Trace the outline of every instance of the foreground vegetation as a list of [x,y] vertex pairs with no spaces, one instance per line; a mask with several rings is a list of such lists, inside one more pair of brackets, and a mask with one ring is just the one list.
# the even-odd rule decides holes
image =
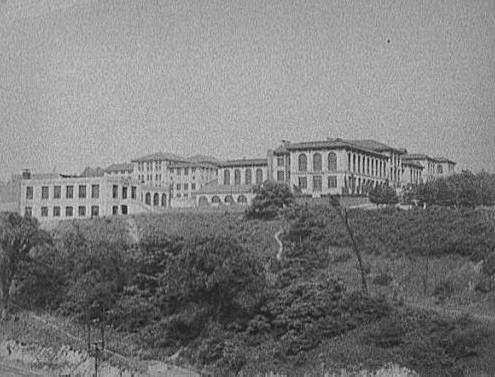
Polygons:
[[[371,295],[361,294],[358,274],[345,227],[331,207],[303,207],[283,208],[283,217],[271,221],[247,220],[240,214],[200,214],[182,213],[63,224],[52,232],[50,241],[36,247],[22,260],[14,281],[13,298],[21,306],[52,313],[83,324],[89,319],[99,319],[129,346],[120,352],[131,354],[139,350],[140,357],[162,359],[175,354],[175,360],[226,375],[242,371],[248,375],[266,371],[277,371],[292,375],[337,371],[341,368],[367,368],[373,371],[392,361],[424,375],[459,375],[470,370],[494,370],[495,335],[490,324],[480,324],[468,318],[451,318],[401,305],[401,297],[415,292],[419,297],[425,286],[426,296],[445,299],[452,291],[448,283],[437,279],[438,269],[455,260],[462,264],[483,262],[476,284],[487,300],[494,299],[492,289],[495,237],[492,211],[432,207],[425,210],[404,211],[387,209],[376,211],[349,210],[348,217],[363,255]],[[272,236],[284,226],[284,251],[282,261],[274,259],[278,245]],[[410,274],[420,280],[401,281],[402,268],[417,268]],[[129,234],[129,221],[134,222],[137,232],[137,243]]]

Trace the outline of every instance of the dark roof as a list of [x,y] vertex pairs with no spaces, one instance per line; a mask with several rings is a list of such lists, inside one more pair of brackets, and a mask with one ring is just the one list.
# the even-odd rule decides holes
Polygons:
[[190,157],[187,159],[193,162],[205,162],[214,164],[218,164],[220,161],[220,160],[212,156],[198,154]]
[[425,168],[419,163],[412,160],[406,160],[401,162],[403,163],[401,164],[408,166],[410,166],[423,169]]
[[175,154],[162,152],[158,152],[152,154],[141,157],[131,160],[131,162],[135,162],[158,161],[168,160],[171,161],[181,161],[186,162],[189,160],[186,158],[182,157]]
[[196,194],[222,194],[237,193],[235,194],[242,193],[248,193],[253,191],[255,185],[225,185],[219,184],[215,182],[215,183],[208,184],[196,191]]
[[293,143],[286,146],[287,150],[293,150],[316,149],[351,149],[358,150],[378,155],[382,157],[387,157],[379,152],[375,150],[366,148],[366,147],[359,145],[340,139],[328,139],[323,141],[316,141]]
[[444,162],[448,163],[455,164],[457,163],[453,161],[444,157],[435,157],[434,160],[441,163],[446,163]]
[[118,163],[116,164],[112,164],[106,168],[105,167],[105,172],[122,171],[133,171],[133,164],[131,163]]
[[104,169],[103,169],[100,167],[93,168],[89,167],[86,167],[82,173],[79,175],[82,177],[96,177],[103,176],[104,174]]
[[435,160],[425,154],[416,153],[414,154],[407,154],[402,156],[401,159],[404,160]]
[[389,146],[380,142],[370,139],[367,139],[363,140],[344,140],[350,143],[367,149],[372,150],[379,152],[386,151],[390,151],[402,153],[406,153],[405,149],[400,149],[392,147]]
[[233,167],[254,166],[267,166],[268,162],[266,158],[259,158],[257,159],[243,159],[233,160],[223,161],[219,163],[219,167]]
[[187,167],[212,168],[217,168],[217,166],[211,163],[201,162],[195,162],[192,161],[188,162],[174,162],[167,166],[169,168],[178,168]]

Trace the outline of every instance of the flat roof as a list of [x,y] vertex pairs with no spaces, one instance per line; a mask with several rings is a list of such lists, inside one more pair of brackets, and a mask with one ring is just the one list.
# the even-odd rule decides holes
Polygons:
[[223,161],[219,163],[219,167],[238,167],[259,166],[267,166],[268,162],[266,158],[257,158],[253,159],[242,159]]

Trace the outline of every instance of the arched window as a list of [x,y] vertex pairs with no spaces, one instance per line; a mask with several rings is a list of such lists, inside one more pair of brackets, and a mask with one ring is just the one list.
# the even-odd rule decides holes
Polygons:
[[307,171],[307,158],[305,154],[300,154],[298,158],[298,165],[299,171]]
[[166,194],[162,194],[161,203],[162,206],[165,207],[166,207],[167,201]]
[[315,153],[313,156],[313,171],[321,171],[322,169],[322,158],[320,153]]
[[333,152],[329,152],[328,157],[328,170],[331,171],[336,171],[337,169],[337,157],[335,153]]
[[151,195],[148,191],[148,193],[146,193],[145,198],[145,204],[147,205],[151,205]]
[[240,185],[241,183],[241,171],[239,169],[235,169],[234,172],[234,184],[236,185]]
[[245,184],[251,184],[252,182],[252,172],[250,168],[247,168],[245,171]]
[[221,203],[221,201],[220,197],[219,197],[216,195],[212,197],[211,202],[215,204],[217,204]]
[[245,204],[247,203],[247,199],[246,196],[242,195],[239,195],[237,201],[240,204]]
[[263,183],[263,172],[261,168],[257,168],[259,169],[256,169],[256,184],[259,185]]
[[201,196],[199,199],[199,206],[207,206],[208,204],[208,200],[206,196]]
[[158,206],[159,204],[159,194],[157,193],[155,193],[153,197],[153,204],[154,206]]
[[225,169],[224,172],[224,185],[230,185],[230,171],[227,169]]
[[227,195],[226,197],[225,195],[224,202],[227,204],[232,204],[234,203],[234,199],[233,199],[232,195]]

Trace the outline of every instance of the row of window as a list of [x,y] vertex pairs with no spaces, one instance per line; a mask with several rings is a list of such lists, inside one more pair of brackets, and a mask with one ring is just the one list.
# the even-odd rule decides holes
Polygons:
[[[119,186],[117,185],[113,185],[112,188],[112,198],[114,199],[118,199],[119,190]],[[128,187],[124,186],[122,186],[121,195],[121,199],[127,199],[128,197]],[[131,186],[131,199],[136,199],[136,195],[137,187],[135,186]]]
[[[183,183],[182,186],[184,191],[188,191],[189,187],[189,184],[187,183]],[[195,183],[191,183],[191,190],[196,190],[196,185]],[[181,190],[181,184],[176,184],[176,190],[179,191]]]
[[[337,171],[337,155],[333,152],[329,152],[327,159],[327,167],[328,171]],[[322,171],[322,155],[319,153],[313,153],[313,171]],[[298,156],[298,169],[303,172],[307,171],[307,155],[303,153]]]
[[[260,167],[255,172],[255,181],[257,185],[263,184],[263,171]],[[241,169],[234,169],[234,185],[241,185]],[[249,167],[245,171],[244,184],[252,184],[252,171]],[[231,183],[230,174],[230,170],[226,169],[224,171],[224,185],[230,185]]]
[[[74,199],[74,185],[66,185],[65,188],[65,199]],[[61,199],[62,195],[62,186],[56,184],[53,188],[53,199]],[[50,186],[41,186],[41,199],[48,200],[50,196]],[[91,187],[91,198],[95,199],[99,199],[99,190],[100,188],[98,184],[92,184]],[[78,185],[78,197],[82,199],[87,198],[87,189],[86,185]],[[26,186],[26,200],[33,200],[34,196],[34,186]]]
[[[74,207],[70,206],[65,206],[65,217],[74,217]],[[52,217],[60,217],[62,212],[60,206],[54,206],[52,209]],[[40,208],[40,217],[49,217],[49,207],[44,206]],[[79,217],[86,217],[86,210],[87,210],[86,206],[78,206],[77,208]],[[99,216],[99,206],[91,206],[90,213],[91,213],[91,217],[95,217]],[[25,207],[25,216],[31,217],[33,215],[32,211],[32,207],[27,206],[29,207]]]
[[[313,191],[322,191],[322,185],[323,181],[322,176],[314,176],[312,177],[313,181]],[[337,176],[328,176],[327,183],[327,188],[336,188],[337,186]],[[307,177],[299,177],[298,180],[298,184],[300,189],[307,189],[307,183],[308,185]]]

